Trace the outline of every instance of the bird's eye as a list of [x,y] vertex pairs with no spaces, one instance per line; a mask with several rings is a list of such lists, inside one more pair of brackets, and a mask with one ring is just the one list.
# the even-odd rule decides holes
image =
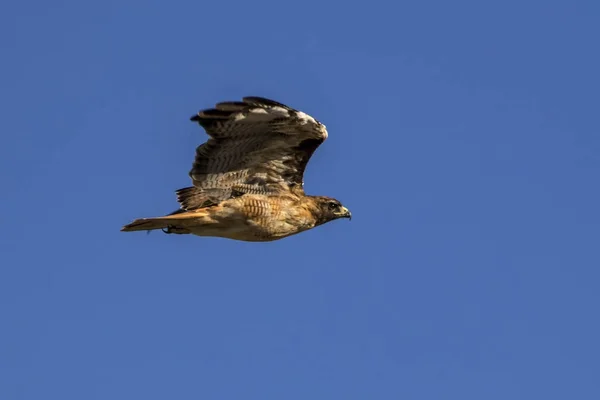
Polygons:
[[335,203],[329,203],[329,209],[332,210],[338,209],[339,205]]

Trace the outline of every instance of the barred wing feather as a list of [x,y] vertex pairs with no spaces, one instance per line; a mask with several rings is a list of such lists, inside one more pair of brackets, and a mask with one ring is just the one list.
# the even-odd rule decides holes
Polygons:
[[193,166],[189,173],[194,187],[181,189],[177,193],[182,209],[187,210],[207,206],[244,193],[273,195],[292,190],[302,190],[304,170],[311,156],[321,143],[326,139],[328,134],[325,126],[309,115],[272,100],[259,97],[246,97],[239,101],[224,102],[216,104],[215,108],[203,110],[190,119],[199,123],[210,137],[208,141],[197,147]]

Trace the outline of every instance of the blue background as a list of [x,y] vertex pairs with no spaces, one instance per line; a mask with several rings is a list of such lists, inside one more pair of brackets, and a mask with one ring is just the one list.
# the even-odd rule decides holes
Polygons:
[[[600,399],[599,293],[600,239],[599,5],[596,1],[263,2],[138,1],[27,1],[6,3],[0,16],[1,209],[0,252],[0,398],[8,400],[155,399]],[[353,221],[338,221],[278,242],[259,244],[171,235],[119,232],[133,218],[161,215],[177,208],[174,190],[187,186],[195,147],[207,139],[202,129],[188,120],[197,110],[248,95],[270,97],[313,115],[327,125],[330,137],[311,160],[305,176],[307,193],[335,196],[353,211]]]

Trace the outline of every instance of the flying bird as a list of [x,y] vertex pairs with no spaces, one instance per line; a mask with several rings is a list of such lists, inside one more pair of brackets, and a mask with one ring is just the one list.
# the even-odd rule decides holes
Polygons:
[[197,147],[192,168],[189,172],[193,186],[177,190],[176,195],[180,208],[171,214],[159,217],[137,219],[123,227],[122,231],[148,231],[160,229],[169,234],[189,234],[255,242],[273,241],[306,231],[334,220],[351,217],[351,212],[337,200],[331,197],[305,195],[303,177],[306,166],[315,150],[327,139],[328,133],[324,125],[309,115],[278,102],[260,97],[245,97],[240,101],[230,101],[217,103],[214,108],[202,110],[190,118],[204,128],[209,137],[207,141]]

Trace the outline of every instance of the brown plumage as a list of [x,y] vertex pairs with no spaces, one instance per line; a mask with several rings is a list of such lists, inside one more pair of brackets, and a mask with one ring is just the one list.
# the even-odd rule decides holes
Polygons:
[[351,218],[350,211],[335,199],[323,196],[307,196],[303,189],[303,177],[306,166],[314,151],[328,136],[325,126],[309,115],[272,100],[258,97],[245,97],[242,101],[217,103],[214,109],[202,110],[190,119],[202,125],[210,137],[208,141],[197,147],[194,163],[189,173],[193,186],[176,191],[180,209],[166,216],[138,219],[123,227],[121,231],[132,231],[162,229],[165,233],[189,234],[218,237],[248,241],[270,241],[280,239],[315,227],[339,218]]

